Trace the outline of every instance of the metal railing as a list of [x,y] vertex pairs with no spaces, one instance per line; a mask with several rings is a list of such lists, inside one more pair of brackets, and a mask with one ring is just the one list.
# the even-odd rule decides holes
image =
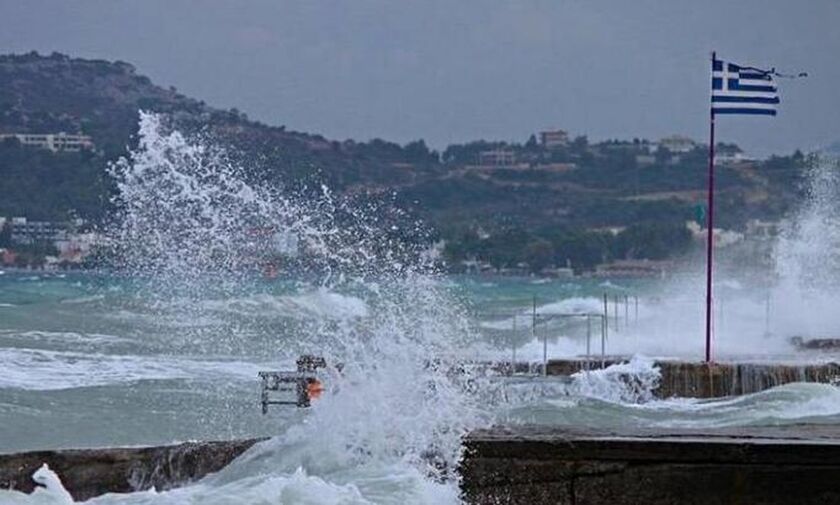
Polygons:
[[[536,296],[531,299],[530,311],[524,308],[477,312],[474,316],[484,332],[493,332],[510,331],[509,339],[511,348],[511,371],[515,373],[517,360],[517,338],[526,331],[530,332],[531,340],[542,341],[542,358],[541,375],[546,376],[548,371],[549,331],[548,327],[552,321],[578,321],[585,322],[585,354],[584,369],[589,370],[595,361],[593,350],[593,336],[600,332],[600,368],[605,367],[608,340],[610,331],[616,333],[638,322],[639,314],[639,298],[635,295],[610,295],[603,293],[603,312],[573,312],[559,313],[555,312],[541,313],[538,308]],[[509,319],[511,325],[507,328],[502,327]],[[623,323],[619,313],[623,311]],[[526,319],[526,323],[522,324],[521,319]],[[631,323],[631,309],[633,316]]]

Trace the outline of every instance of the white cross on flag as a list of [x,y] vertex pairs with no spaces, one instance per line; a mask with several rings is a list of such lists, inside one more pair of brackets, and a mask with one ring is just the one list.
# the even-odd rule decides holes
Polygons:
[[776,115],[777,111],[777,106],[780,102],[772,71],[762,70],[751,67],[745,67],[715,59],[712,66],[712,114],[727,114]]

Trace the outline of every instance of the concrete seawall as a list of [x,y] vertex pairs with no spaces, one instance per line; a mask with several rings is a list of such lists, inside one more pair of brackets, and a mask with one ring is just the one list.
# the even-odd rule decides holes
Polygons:
[[[812,426],[706,431],[701,433],[671,430],[601,433],[566,427],[479,430],[465,438],[466,455],[461,469],[464,495],[471,503],[586,503],[591,504],[658,503],[840,503],[840,428]],[[154,488],[160,490],[176,487],[218,471],[262,439],[213,442],[196,442],[170,446],[43,451],[0,455],[0,487],[30,492],[35,488],[31,476],[45,462],[57,473],[75,500],[84,500],[106,493],[122,493]],[[801,365],[726,363],[713,364],[663,361],[655,363],[662,375],[655,395],[708,398],[745,394],[792,382],[838,383],[840,364]],[[547,374],[567,376],[596,365],[595,360],[549,360]],[[533,364],[516,363],[517,372],[535,371]],[[510,364],[484,363],[498,369],[510,368]],[[612,357],[606,365],[624,361]]]
[[645,504],[652,505],[731,503],[776,505],[840,503],[840,430],[836,427],[800,427],[790,428],[735,429],[698,432],[668,430],[655,433],[651,431],[597,432],[565,427],[523,427],[482,430],[470,434],[465,441],[465,456],[460,468],[463,496],[467,503],[484,504],[572,505],[576,504],[599,505]]
[[[614,505],[643,503],[647,505],[730,503],[759,504],[840,504],[840,426],[796,425],[788,427],[737,428],[698,431],[682,430],[644,430],[598,431],[577,427],[517,426],[475,431],[464,438],[465,455],[459,467],[462,495],[468,504],[565,504]],[[33,492],[32,473],[45,462],[58,473],[67,489],[76,500],[85,500],[107,493],[125,493],[153,488],[163,490],[183,485],[220,470],[261,440],[254,439],[219,442],[202,442],[160,447],[45,451],[0,455],[0,487]]]
[[170,446],[127,448],[85,449],[42,451],[12,454],[0,454],[0,488],[18,490],[30,494],[34,489],[33,474],[44,462],[59,475],[65,487],[75,500],[85,500],[107,493],[124,493],[154,488],[158,490],[173,488],[198,479],[223,468],[261,439],[206,442],[193,442]]
[[[840,382],[840,364],[830,363],[805,365],[761,363],[717,363],[709,364],[697,362],[669,361],[656,361],[655,366],[659,367],[662,375],[659,386],[653,393],[662,398],[675,397],[713,398],[754,393],[780,385],[796,382],[834,383]],[[547,375],[570,375],[585,369],[587,364],[586,360],[571,359],[567,360],[548,360],[547,367]],[[605,364],[621,363],[621,359],[611,358]],[[598,368],[600,361],[592,360],[589,368]]]

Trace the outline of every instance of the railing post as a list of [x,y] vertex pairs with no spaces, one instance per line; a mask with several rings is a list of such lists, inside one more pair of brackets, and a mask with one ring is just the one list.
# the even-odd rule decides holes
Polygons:
[[624,302],[625,322],[625,328],[629,328],[629,297],[626,293],[624,296]]
[[765,337],[770,336],[770,321],[771,299],[771,293],[769,290],[766,292],[765,303]]
[[267,414],[268,412],[269,393],[268,392],[268,378],[264,374],[261,378],[261,397],[260,395],[261,403],[261,410],[263,415]]
[[613,313],[614,313],[615,331],[619,333],[619,322],[618,307],[619,299],[618,295],[614,295],[613,300],[614,304],[614,308]]
[[587,371],[590,369],[591,353],[591,314],[586,314],[587,324],[586,347],[586,363],[585,368]]
[[[533,296],[532,311],[532,338],[536,339],[536,334],[537,314],[536,310],[537,306],[537,301],[536,296]],[[542,374],[544,377],[547,376],[547,333],[543,338],[543,367]]]
[[639,310],[638,295],[634,295],[635,311],[635,313],[634,324],[638,324]]
[[545,333],[543,337],[543,376],[547,376],[547,333]]
[[608,296],[606,292],[604,292],[603,297],[603,303],[604,307],[603,316],[602,326],[606,324],[607,324],[608,314]]
[[511,375],[515,375],[516,369],[516,343],[517,321],[517,315],[515,312],[513,315],[513,334],[511,339],[512,351],[511,371]]
[[602,319],[602,327],[601,350],[601,369],[605,368],[605,344],[607,336],[608,329],[607,328],[607,323],[608,317],[605,315]]

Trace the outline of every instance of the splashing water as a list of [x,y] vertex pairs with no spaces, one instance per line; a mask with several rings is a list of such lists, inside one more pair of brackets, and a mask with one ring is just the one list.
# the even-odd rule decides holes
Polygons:
[[[438,484],[458,461],[461,435],[486,420],[486,414],[450,371],[472,338],[460,303],[451,296],[432,264],[424,260],[419,247],[400,240],[398,225],[382,226],[382,211],[372,206],[355,207],[334,197],[324,187],[317,193],[290,194],[249,185],[244,171],[221,148],[168,129],[162,116],[141,112],[139,148],[110,168],[120,192],[116,202],[120,209],[108,231],[116,270],[144,282],[138,293],[160,316],[200,322],[184,325],[172,345],[204,349],[217,347],[230,354],[255,332],[227,322],[224,309],[246,310],[251,320],[277,309],[273,302],[296,308],[297,316],[276,327],[251,321],[264,336],[265,354],[282,362],[304,351],[324,356],[328,363],[344,365],[328,385],[331,393],[313,406],[302,423],[290,425],[272,441],[254,449],[249,456],[215,478],[222,496],[237,488],[238,501],[254,500],[253,489],[287,503],[429,502],[458,501],[453,480]],[[129,498],[101,498],[96,502],[179,502],[208,496],[207,483],[168,493],[140,493]],[[283,297],[252,294],[263,282],[259,274],[265,264],[279,265],[295,294]],[[322,307],[338,303],[345,310],[325,318]]]
[[[840,320],[835,309],[840,303],[840,257],[837,253],[840,240],[840,161],[812,155],[807,164],[805,198],[780,225],[780,233],[769,252],[772,264],[767,267],[749,264],[731,264],[727,249],[717,250],[714,276],[712,356],[718,360],[746,360],[757,359],[779,361],[813,360],[819,357],[796,353],[790,338],[840,338]],[[705,258],[694,257],[692,271],[677,273],[666,285],[655,285],[656,291],[642,299],[638,324],[625,329],[624,334],[612,335],[609,352],[625,354],[641,353],[662,358],[685,358],[700,359],[704,356],[705,312]]]
[[[49,357],[74,363],[79,379],[127,382],[153,377],[210,377],[214,386],[255,373],[253,350],[258,349],[258,362],[278,367],[302,353],[314,353],[344,367],[328,381],[329,392],[308,411],[280,418],[282,428],[220,472],[189,486],[160,493],[151,491],[99,497],[91,503],[153,504],[168,503],[458,503],[455,475],[462,434],[495,421],[571,424],[616,423],[668,426],[668,423],[742,424],[756,419],[793,420],[803,410],[810,416],[840,416],[836,390],[790,387],[738,402],[654,401],[652,395],[660,376],[652,361],[644,358],[564,380],[532,379],[506,382],[461,365],[481,349],[462,305],[419,247],[402,240],[401,225],[414,234],[415,225],[384,218],[387,211],[372,205],[355,206],[324,189],[298,193],[273,190],[249,183],[246,170],[213,143],[171,130],[161,116],[141,113],[139,148],[110,169],[118,184],[120,209],[107,231],[117,272],[139,284],[115,315],[132,325],[160,326],[153,348],[172,351],[157,357],[154,370],[137,360],[127,370],[119,359],[111,369],[94,360],[89,363],[66,351]],[[67,502],[58,483],[50,496],[0,491],[0,501],[26,504]],[[548,313],[599,311],[601,299],[581,297],[542,307]],[[806,243],[821,226],[800,226],[790,239]],[[619,350],[628,333],[611,333],[610,353]],[[268,264],[282,272],[278,279],[267,281],[260,275]],[[660,310],[685,320],[686,313],[670,305]],[[44,333],[40,339],[76,338],[68,333]],[[99,338],[114,348],[130,343],[106,336]],[[820,221],[804,210],[799,222]],[[92,297],[75,303],[83,307],[100,301]],[[93,350],[105,345],[93,340],[85,346]],[[663,328],[685,340],[694,336]],[[774,409],[762,408],[769,397]],[[652,312],[645,306],[642,319]]]
[[[111,174],[117,181],[119,192],[115,202],[120,209],[109,231],[118,267],[131,274],[152,276],[157,283],[155,292],[171,296],[164,288],[175,288],[170,284],[194,281],[210,274],[226,288],[232,289],[257,267],[279,257],[307,272],[318,276],[318,282],[326,287],[349,282],[343,276],[354,276],[359,281],[370,275],[397,275],[405,265],[399,259],[407,259],[412,251],[390,239],[362,209],[334,200],[326,187],[319,194],[288,195],[278,190],[251,186],[246,181],[246,170],[232,161],[225,150],[200,140],[189,140],[177,131],[165,132],[162,116],[141,113],[138,149],[111,166]],[[298,254],[304,257],[300,265],[294,261]],[[426,265],[411,265],[423,271]]]
[[573,390],[577,395],[596,398],[617,403],[642,403],[651,401],[654,397],[653,391],[658,387],[661,376],[659,368],[655,366],[653,361],[641,356],[634,356],[629,362],[612,365],[604,369],[587,372],[580,372],[572,376],[574,388]]
[[824,337],[837,338],[840,334],[840,323],[837,319],[835,309],[840,302],[840,294],[837,289],[840,278],[840,255],[836,254],[840,246],[840,161],[832,158],[813,156],[810,161],[806,202],[791,218],[785,221],[775,251],[776,274],[780,278],[772,296],[777,300],[773,323],[789,336]]

